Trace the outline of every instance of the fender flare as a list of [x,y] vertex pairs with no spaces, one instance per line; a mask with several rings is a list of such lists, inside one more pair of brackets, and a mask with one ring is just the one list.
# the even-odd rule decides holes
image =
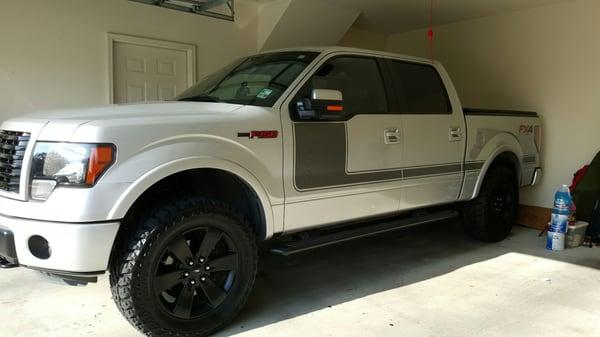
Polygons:
[[515,144],[505,144],[501,145],[494,149],[494,150],[484,163],[481,169],[474,187],[472,195],[469,199],[470,201],[478,196],[485,177],[489,169],[498,157],[503,153],[507,152],[512,154],[516,156],[518,164],[517,171],[518,176],[517,179],[519,180],[522,173],[521,169],[523,165],[522,160],[523,153],[517,140],[515,138]]
[[265,189],[255,176],[247,170],[235,163],[227,160],[207,157],[187,157],[170,161],[158,166],[147,172],[129,186],[114,204],[109,213],[109,217],[115,219],[122,219],[140,196],[156,183],[167,177],[180,172],[193,169],[216,169],[225,171],[234,175],[247,184],[249,188],[255,192],[259,199],[265,219],[265,239],[272,237],[274,230],[274,218],[272,206]]

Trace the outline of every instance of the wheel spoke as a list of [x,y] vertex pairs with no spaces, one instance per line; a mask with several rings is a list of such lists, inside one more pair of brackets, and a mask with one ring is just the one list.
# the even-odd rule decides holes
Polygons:
[[175,307],[173,311],[174,314],[183,318],[190,318],[193,305],[194,295],[194,289],[188,285],[184,285],[183,289],[177,298]]
[[175,271],[177,272],[173,272],[162,275],[157,277],[155,288],[156,292],[160,293],[173,287],[181,282],[181,271]]
[[216,258],[209,261],[209,265],[212,272],[226,271],[230,271],[236,269],[237,267],[238,258],[236,253],[231,254]]
[[215,229],[209,228],[206,232],[202,240],[198,253],[198,257],[208,257],[211,252],[215,247],[217,243],[221,240],[223,233],[220,231]]
[[187,265],[189,261],[193,261],[193,255],[188,244],[183,236],[179,236],[171,242],[168,248],[182,264]]
[[226,298],[227,294],[224,290],[214,283],[210,278],[205,278],[207,279],[199,284],[209,302],[212,307],[214,308],[221,304],[225,298]]

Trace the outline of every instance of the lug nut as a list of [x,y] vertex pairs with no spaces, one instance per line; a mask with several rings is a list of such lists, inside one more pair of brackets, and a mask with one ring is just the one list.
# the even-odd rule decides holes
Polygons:
[[196,283],[196,281],[195,280],[191,280],[190,283],[191,285],[195,285]]
[[191,266],[195,265],[194,264],[194,262],[190,260],[188,264]]
[[211,269],[210,266],[206,266],[205,269],[206,271],[207,269],[207,271]]
[[199,261],[200,263],[204,263],[205,261],[205,259],[204,258],[200,258]]
[[190,275],[190,273],[188,272],[184,272],[183,276],[185,277],[189,277]]
[[199,279],[203,282],[207,280],[206,279],[205,277],[201,277],[201,279]]

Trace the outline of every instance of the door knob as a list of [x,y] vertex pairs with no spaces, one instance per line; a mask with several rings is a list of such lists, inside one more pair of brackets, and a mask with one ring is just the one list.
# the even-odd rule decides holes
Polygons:
[[396,144],[400,143],[400,132],[399,128],[388,128],[384,130],[384,143],[387,144]]
[[449,130],[449,141],[454,142],[463,140],[462,139],[462,132],[460,127],[450,127]]

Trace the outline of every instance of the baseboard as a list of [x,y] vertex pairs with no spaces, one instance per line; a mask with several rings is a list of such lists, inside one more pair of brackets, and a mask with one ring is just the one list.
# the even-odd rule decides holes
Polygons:
[[523,226],[536,229],[541,230],[545,229],[550,219],[552,209],[548,208],[533,206],[521,205],[517,218],[515,223]]

